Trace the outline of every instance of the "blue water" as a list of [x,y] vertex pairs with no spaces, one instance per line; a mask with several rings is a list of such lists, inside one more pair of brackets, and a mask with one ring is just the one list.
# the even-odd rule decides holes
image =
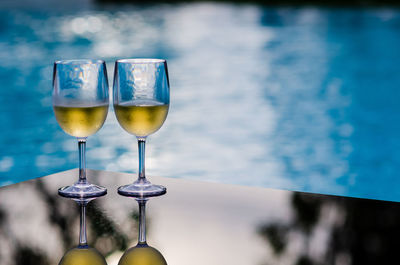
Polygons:
[[[400,114],[400,9],[324,9],[311,7],[297,8],[275,8],[245,5],[207,3],[143,6],[98,6],[85,0],[80,8],[37,5],[33,8],[22,5],[16,6],[6,1],[7,5],[0,5],[0,184],[5,185],[77,167],[77,142],[59,128],[53,115],[51,103],[52,62],[57,59],[97,58],[106,60],[111,82],[115,58],[158,57],[168,59],[171,85],[171,109],[165,125],[148,139],[146,165],[148,174],[179,178],[184,178],[370,198],[400,201]],[[116,171],[135,172],[137,167],[137,149],[135,139],[120,128],[111,109],[104,128],[88,140],[87,164],[89,168]]]

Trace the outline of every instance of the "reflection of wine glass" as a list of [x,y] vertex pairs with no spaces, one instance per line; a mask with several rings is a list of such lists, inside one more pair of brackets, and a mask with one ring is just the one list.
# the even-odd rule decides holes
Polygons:
[[86,206],[90,199],[85,200],[76,200],[80,207],[80,226],[79,245],[76,247],[71,249],[65,253],[59,264],[60,265],[107,265],[107,264],[104,258],[97,250],[93,248],[88,246],[87,242],[86,231]]
[[79,180],[74,185],[61,188],[58,193],[64,197],[75,198],[85,198],[101,196],[106,194],[107,190],[103,187],[88,183],[86,177],[85,154],[86,140],[88,136],[94,134],[102,127],[107,115],[109,102],[108,91],[108,83],[105,62],[100,60],[67,60],[63,61],[56,61],[54,65],[53,82],[53,106],[56,118],[62,129],[68,134],[77,137],[79,150]]
[[114,92],[114,105],[115,113],[120,125],[128,132],[136,136],[138,141],[139,155],[139,170],[138,179],[132,184],[123,186],[118,189],[119,194],[126,196],[141,197],[145,197],[158,196],[166,193],[166,188],[162,186],[152,184],[146,179],[145,172],[145,141],[147,136],[155,132],[161,127],[165,120],[169,109],[169,84],[166,60],[154,59],[124,59],[122,60],[117,60],[115,65],[114,84],[113,88]]
[[137,199],[139,206],[139,236],[138,243],[136,246],[129,249],[124,253],[119,262],[118,265],[167,265],[166,261],[160,252],[156,249],[147,245],[146,238],[146,230],[145,209],[146,199],[141,198]]
[[71,249],[66,253],[65,254],[59,264],[60,265],[107,265],[107,264],[103,256],[95,249],[90,247],[86,248],[74,247],[76,248]]

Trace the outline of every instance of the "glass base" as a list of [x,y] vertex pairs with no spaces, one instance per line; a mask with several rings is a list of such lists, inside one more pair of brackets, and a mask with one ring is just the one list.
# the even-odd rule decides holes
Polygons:
[[67,198],[78,199],[84,199],[95,198],[103,196],[107,194],[107,189],[104,187],[88,183],[83,184],[81,183],[75,183],[74,185],[70,186],[66,186],[59,189],[58,192],[59,195]]
[[164,186],[158,185],[153,184],[146,180],[144,181],[135,181],[133,184],[127,185],[122,186],[118,188],[118,193],[123,196],[140,198],[144,198],[160,196],[166,193],[166,189]]

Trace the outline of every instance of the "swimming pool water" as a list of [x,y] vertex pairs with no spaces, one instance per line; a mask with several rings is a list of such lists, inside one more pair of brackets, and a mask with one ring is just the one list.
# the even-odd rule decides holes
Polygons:
[[[53,115],[51,103],[52,62],[57,59],[78,58],[97,58],[106,60],[111,86],[114,60],[118,58],[145,57],[167,58],[171,85],[171,108],[166,122],[162,128],[148,139],[146,165],[148,174],[323,193],[400,201],[400,157],[398,153],[400,145],[400,76],[399,72],[400,52],[400,11],[395,9],[367,9],[275,8],[258,6],[208,3],[140,6],[101,6],[91,5],[79,10],[28,9],[0,7],[0,78],[2,86],[0,93],[0,183],[4,185],[77,167],[77,143],[60,129]],[[88,139],[87,168],[117,171],[137,172],[137,148],[135,139],[120,128],[111,109],[103,129]]]

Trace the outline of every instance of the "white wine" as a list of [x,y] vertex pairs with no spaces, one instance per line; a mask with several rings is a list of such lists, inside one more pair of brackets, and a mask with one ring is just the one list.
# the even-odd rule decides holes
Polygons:
[[167,116],[168,112],[169,104],[164,104],[160,102],[156,101],[148,100],[136,100],[136,101],[124,103],[120,105],[114,105],[116,116],[121,126],[128,132],[134,135],[139,136],[147,136],[157,131],[161,127],[165,120]]
[[107,264],[103,256],[95,249],[90,247],[86,248],[81,248],[77,247],[70,250],[64,255],[59,264],[60,265],[107,265]]
[[89,106],[54,106],[54,110],[56,118],[59,124],[64,131],[69,134],[76,137],[86,137],[95,133],[101,128],[106,118],[108,110],[108,105],[104,104],[105,105]]
[[138,246],[131,248],[124,253],[119,262],[118,265],[167,265],[166,261],[160,252],[154,248],[146,245],[138,245]]

